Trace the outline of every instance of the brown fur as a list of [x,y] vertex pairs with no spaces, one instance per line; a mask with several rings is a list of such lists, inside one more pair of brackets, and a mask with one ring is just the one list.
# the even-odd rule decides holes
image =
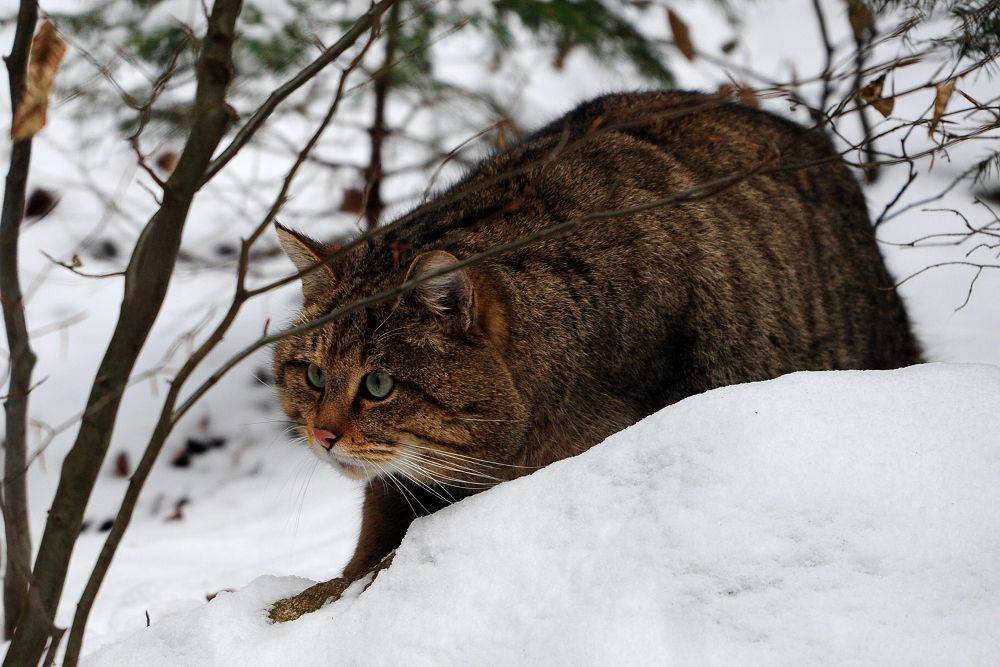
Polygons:
[[[307,278],[302,322],[427,270],[589,213],[635,206],[767,164],[787,168],[741,181],[713,196],[585,223],[568,235],[549,238],[440,279],[395,302],[376,305],[326,327],[279,343],[275,352],[275,375],[284,407],[292,419],[344,434],[334,450],[371,468],[354,476],[371,477],[376,463],[397,473],[368,483],[359,544],[344,577],[359,577],[397,546],[412,519],[499,480],[512,478],[582,451],[654,411],[690,395],[724,385],[766,379],[797,370],[896,368],[920,361],[907,316],[876,247],[862,193],[825,136],[767,113],[692,93],[652,92],[606,96],[582,105],[511,149],[485,160],[465,180],[406,217],[401,225]],[[372,370],[383,370],[397,378],[397,387],[386,401],[372,402],[357,395],[362,376]],[[328,253],[330,248],[285,231],[284,244],[303,266]],[[306,385],[304,367],[292,360],[322,365],[328,380],[323,396]],[[421,456],[422,473],[398,461],[402,451]],[[312,443],[318,454],[334,464],[334,456]]]

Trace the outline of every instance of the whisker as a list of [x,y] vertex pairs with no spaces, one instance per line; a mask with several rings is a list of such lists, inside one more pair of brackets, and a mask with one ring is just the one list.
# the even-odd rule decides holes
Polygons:
[[440,465],[435,462],[413,457],[413,452],[404,452],[403,457],[417,467],[426,475],[435,482],[445,487],[450,487],[459,488],[476,491],[485,489],[494,486],[501,481],[495,478],[496,482],[484,482],[453,477],[434,470],[429,470],[420,463],[427,463],[448,472],[453,472],[460,475],[464,472]]
[[408,498],[390,472],[384,467],[378,463],[372,462],[380,471],[379,477],[383,480],[384,487],[386,480],[394,486],[398,490],[399,490],[405,501],[415,515],[417,515],[416,511],[413,507]]
[[[376,464],[382,469],[385,474],[387,479],[400,491],[414,515],[419,516],[407,497],[407,491],[405,485],[401,480],[396,480],[389,468]],[[421,506],[425,514],[430,514],[427,509],[414,494],[410,491],[410,495],[417,504]],[[395,469],[396,467],[394,460],[387,465]]]
[[404,446],[412,446],[411,453],[415,455],[419,455],[442,465],[454,468],[456,472],[461,471],[485,477],[499,480],[500,479],[486,473],[486,470],[489,470],[497,466],[488,466],[484,464],[456,457],[447,452],[433,448],[420,446],[413,443],[399,443]]
[[[491,480],[502,481],[500,478],[480,472],[470,468],[431,457],[424,453],[418,452],[407,452],[407,454],[413,456],[418,460],[446,471],[462,474],[466,474]],[[459,480],[462,481],[472,481],[470,480]]]
[[296,509],[294,515],[294,521],[293,534],[297,534],[301,523],[301,517],[305,499],[307,494],[308,488],[314,475],[319,463],[319,459],[314,459],[313,464],[308,473],[296,496],[295,501]]
[[433,451],[440,454],[464,460],[471,465],[476,464],[497,467],[497,466],[528,469],[539,469],[541,466],[532,466],[504,463],[481,459],[449,450],[447,451],[430,447],[416,443],[409,442],[408,444],[421,449]]
[[450,501],[444,497],[430,486],[420,480],[417,476],[413,475],[410,471],[414,471],[418,473],[423,472],[419,467],[401,457],[395,461],[396,467],[405,477],[417,485],[421,488],[445,503],[455,502],[454,497]]
[[[443,502],[450,504],[457,502],[450,492],[447,484],[443,483],[435,477],[433,473],[422,469],[416,463],[408,463],[407,465],[420,472],[418,473],[428,478],[429,482],[424,482],[411,475],[411,479],[417,484]],[[447,495],[448,499],[443,498],[435,489],[439,489],[441,493]]]
[[298,423],[292,420],[282,419],[264,419],[256,421],[248,422],[244,422],[240,425],[245,426],[258,425],[272,423],[281,423],[290,424],[294,426],[298,426]]
[[294,515],[294,509],[296,500],[298,493],[296,485],[307,476],[310,463],[317,464],[317,460],[313,457],[301,457],[292,468],[289,469],[288,474],[282,482],[277,495],[281,498],[288,497],[288,513],[285,520],[284,529],[290,529]]
[[491,467],[497,467],[494,465],[486,463],[482,463],[478,460],[469,458],[451,451],[444,450],[438,447],[432,447],[413,442],[407,442],[406,444],[415,448],[433,453],[436,455],[442,456],[458,460],[470,466]]

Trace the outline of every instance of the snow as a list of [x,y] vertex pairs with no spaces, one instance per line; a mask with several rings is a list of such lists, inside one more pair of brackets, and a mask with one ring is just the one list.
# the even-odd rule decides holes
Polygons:
[[269,602],[307,587],[307,579],[268,576],[192,611],[171,616],[89,656],[86,665],[391,664],[637,664],[655,659],[662,664],[880,664],[990,664],[1000,652],[1000,427],[1000,369],[991,366],[929,364],[896,371],[797,373],[774,380],[719,389],[668,407],[587,452],[471,498],[414,523],[391,566],[366,590],[289,624],[269,625],[264,615]]

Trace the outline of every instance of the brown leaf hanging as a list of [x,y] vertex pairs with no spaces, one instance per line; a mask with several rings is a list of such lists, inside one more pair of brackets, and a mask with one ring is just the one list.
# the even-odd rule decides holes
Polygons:
[[365,192],[359,188],[349,188],[344,191],[339,211],[346,213],[357,214],[362,212],[364,208],[365,196]]
[[25,91],[13,119],[11,137],[14,141],[27,139],[38,133],[45,125],[49,97],[59,65],[67,49],[65,41],[59,36],[53,23],[47,20],[42,25],[32,41],[30,56],[27,71]]
[[932,120],[929,129],[929,136],[932,136],[946,109],[955,88],[956,82],[955,78],[950,80],[936,85],[936,95],[934,105]]
[[894,98],[890,96],[891,97],[881,97],[873,101],[872,105],[883,117],[888,118],[892,113],[894,106]]
[[870,8],[865,4],[864,0],[846,0],[846,4],[848,9],[848,20],[855,38],[860,42],[864,42],[869,40],[874,36],[875,28],[874,22],[875,18]]
[[892,96],[884,97],[883,92],[886,75],[883,74],[860,90],[859,95],[862,100],[869,103],[884,117],[888,117],[891,113],[894,107],[894,99]]
[[867,102],[870,102],[881,97],[885,79],[885,74],[883,74],[861,89],[860,94],[861,99]]
[[677,47],[688,60],[694,60],[696,53],[690,35],[689,29],[685,22],[676,14],[672,10],[668,9],[668,19],[674,42]]

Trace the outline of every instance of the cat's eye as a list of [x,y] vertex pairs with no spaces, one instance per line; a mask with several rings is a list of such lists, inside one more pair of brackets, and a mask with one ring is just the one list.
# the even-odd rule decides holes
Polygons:
[[362,386],[365,397],[374,400],[382,400],[388,397],[394,387],[394,378],[389,374],[382,371],[374,371],[365,375],[362,382]]
[[317,390],[322,390],[325,385],[325,377],[323,369],[315,364],[311,363],[307,366],[306,373],[307,383],[313,388]]

